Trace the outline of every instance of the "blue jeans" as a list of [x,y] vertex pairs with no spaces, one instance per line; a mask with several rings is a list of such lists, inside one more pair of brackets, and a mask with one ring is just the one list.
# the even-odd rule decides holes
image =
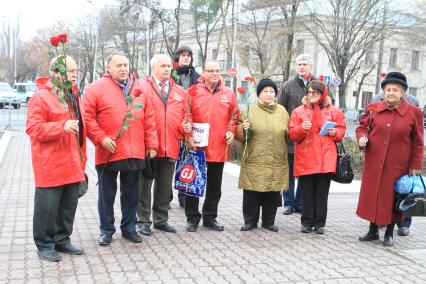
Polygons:
[[410,227],[412,221],[412,217],[405,217],[405,219],[401,222],[397,222],[397,224],[398,228],[403,227],[411,228]]
[[294,209],[302,209],[302,191],[299,185],[299,182],[296,191],[296,196],[294,192],[295,185],[295,181],[293,173],[294,155],[294,153],[288,153],[289,176],[289,190],[283,194],[283,199],[284,207],[291,207]]

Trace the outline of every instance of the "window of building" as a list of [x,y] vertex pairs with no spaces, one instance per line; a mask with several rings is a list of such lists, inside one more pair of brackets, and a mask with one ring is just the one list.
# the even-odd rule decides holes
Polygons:
[[417,88],[410,87],[408,93],[413,96],[416,97],[417,95]]
[[301,54],[304,53],[304,39],[301,39],[296,41],[296,46],[297,54]]
[[412,55],[411,66],[411,70],[418,70],[419,68],[420,51],[418,50],[413,50]]
[[370,66],[374,64],[374,57],[372,49],[370,49],[366,51],[365,58],[365,64],[366,66]]
[[395,67],[393,68],[397,67],[397,64],[398,48],[390,48],[390,54],[389,67]]

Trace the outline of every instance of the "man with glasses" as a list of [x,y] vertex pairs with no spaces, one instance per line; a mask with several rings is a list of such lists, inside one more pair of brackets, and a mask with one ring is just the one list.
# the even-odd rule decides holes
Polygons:
[[203,220],[203,226],[216,231],[223,231],[225,227],[216,221],[219,201],[221,196],[222,177],[224,164],[230,156],[229,146],[232,142],[234,138],[236,123],[239,117],[240,112],[238,107],[236,95],[227,87],[222,84],[220,67],[217,61],[207,61],[204,66],[203,71],[203,81],[198,84],[191,87],[188,91],[191,101],[191,112],[194,123],[208,123],[210,128],[207,147],[199,148],[205,150],[206,154],[207,168],[207,183],[205,193],[205,200],[203,205],[202,214],[198,211],[199,199],[191,196],[186,196],[185,212],[187,219],[187,225],[186,230],[189,232],[196,232],[202,216]]

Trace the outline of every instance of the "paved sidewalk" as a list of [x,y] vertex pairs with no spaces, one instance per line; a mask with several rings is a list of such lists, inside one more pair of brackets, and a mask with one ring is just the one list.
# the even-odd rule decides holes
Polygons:
[[213,232],[201,227],[197,233],[186,233],[184,211],[178,207],[175,197],[170,212],[170,223],[178,229],[178,234],[169,234],[153,229],[153,236],[144,238],[142,244],[133,244],[122,239],[119,230],[119,199],[116,200],[116,225],[118,230],[110,247],[97,246],[98,225],[96,177],[93,165],[93,147],[89,154],[91,159],[87,170],[90,180],[89,193],[80,200],[72,240],[83,246],[86,252],[83,256],[64,256],[60,263],[51,263],[39,260],[32,238],[32,220],[34,185],[31,165],[29,141],[23,131],[12,133],[11,141],[0,166],[0,283],[215,283],[286,283],[290,282],[315,283],[426,283],[426,218],[415,218],[410,236],[404,238],[396,236],[396,245],[392,248],[384,248],[380,242],[360,243],[356,238],[367,230],[368,224],[355,215],[357,193],[331,193],[329,199],[329,212],[325,235],[307,234],[300,233],[300,215],[283,216],[280,209],[275,222],[281,230],[277,233],[257,229],[244,233],[239,230],[242,223],[242,192],[236,189],[238,180],[233,174],[225,174],[223,182],[223,194],[219,209],[218,221],[225,225],[225,232]]

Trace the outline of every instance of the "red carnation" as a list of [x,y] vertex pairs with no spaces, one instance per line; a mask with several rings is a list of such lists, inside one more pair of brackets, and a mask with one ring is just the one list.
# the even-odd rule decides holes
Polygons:
[[252,77],[245,77],[244,80],[247,81],[253,82],[256,80]]
[[59,45],[60,41],[59,37],[57,36],[52,37],[50,38],[50,42],[52,46],[57,47]]
[[385,72],[381,72],[380,75],[381,78],[385,78],[387,75],[387,73]]
[[322,75],[319,75],[319,80],[323,81],[324,79],[324,75],[320,74]]
[[310,74],[308,74],[304,76],[304,80],[308,80],[312,79],[312,75]]
[[179,66],[178,62],[175,61],[172,63],[173,69],[177,69]]
[[139,89],[135,89],[134,92],[134,97],[139,97],[142,93],[143,92]]
[[238,93],[243,94],[246,92],[244,88],[242,87],[238,87],[237,90]]
[[60,34],[57,36],[60,42],[63,43],[63,44],[67,42],[68,38],[67,34]]
[[74,85],[72,87],[72,93],[74,94],[78,94],[79,91],[78,86]]

